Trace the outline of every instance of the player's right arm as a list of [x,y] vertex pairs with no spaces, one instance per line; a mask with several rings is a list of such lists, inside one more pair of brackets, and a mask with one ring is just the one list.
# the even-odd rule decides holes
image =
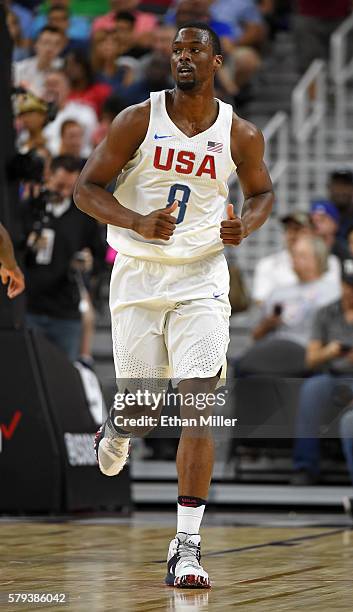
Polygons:
[[170,207],[161,209],[147,215],[142,215],[121,205],[113,195],[106,191],[106,186],[117,177],[142,143],[146,135],[149,123],[150,101],[127,108],[118,115],[113,122],[106,137],[92,153],[82,171],[75,188],[74,199],[76,206],[82,211],[103,223],[133,230],[148,239],[157,238],[167,240],[172,236],[177,221],[171,214],[176,209],[177,203]]

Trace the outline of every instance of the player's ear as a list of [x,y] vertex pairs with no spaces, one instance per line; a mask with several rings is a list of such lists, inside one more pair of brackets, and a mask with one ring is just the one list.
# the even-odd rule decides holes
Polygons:
[[223,63],[223,56],[221,55],[215,55],[213,60],[215,72],[216,72],[222,67]]

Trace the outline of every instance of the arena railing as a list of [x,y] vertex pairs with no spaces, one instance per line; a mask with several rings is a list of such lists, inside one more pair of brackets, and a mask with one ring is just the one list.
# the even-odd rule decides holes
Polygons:
[[330,73],[332,81],[334,85],[334,128],[335,132],[333,152],[337,155],[344,155],[348,153],[348,148],[347,137],[353,133],[352,130],[348,131],[348,117],[349,105],[347,93],[347,83],[353,78],[353,57],[348,58],[349,51],[353,51],[348,46],[349,36],[352,37],[353,23],[353,14],[343,22],[331,36],[330,47]]
[[326,63],[322,60],[314,60],[292,92],[292,120],[293,136],[296,143],[297,159],[298,206],[306,207],[310,198],[310,187],[319,193],[322,187],[322,175],[326,159],[325,153],[326,131],[325,125],[326,109]]
[[289,159],[289,122],[287,114],[282,111],[278,111],[269,121],[264,128],[263,132],[266,144],[265,157],[275,189],[276,195],[276,213],[281,215],[287,211],[288,203],[288,181]]
[[[269,169],[274,186],[276,197],[276,202],[273,215],[259,231],[252,234],[242,245],[241,249],[228,249],[226,255],[230,262],[236,261],[249,288],[252,282],[254,267],[259,259],[277,248],[281,243],[281,231],[276,219],[287,212],[288,208],[289,156],[289,118],[285,112],[279,111],[268,121],[264,128],[263,132],[266,144],[265,159]],[[237,213],[239,214],[242,197],[236,175],[233,175],[230,185],[231,191],[231,201],[235,204]]]
[[[263,133],[266,145],[265,154],[265,159],[275,188],[277,205],[280,213],[286,212],[288,201],[288,188],[289,144],[289,120],[287,114],[282,111],[278,111],[268,122],[263,129]],[[237,176],[233,175],[229,183],[229,187],[232,188],[237,184]]]

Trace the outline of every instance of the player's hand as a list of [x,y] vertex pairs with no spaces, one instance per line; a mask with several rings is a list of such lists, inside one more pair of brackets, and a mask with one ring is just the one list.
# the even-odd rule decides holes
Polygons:
[[1,280],[4,285],[8,284],[7,294],[10,299],[17,297],[21,293],[22,293],[25,287],[24,275],[17,265],[13,270],[10,270],[2,266],[1,265],[0,272]]
[[222,240],[224,245],[228,245],[235,246],[239,245],[246,236],[244,226],[242,220],[234,214],[233,204],[227,204],[227,220],[221,221],[220,237]]
[[324,347],[325,355],[328,361],[329,360],[330,360],[343,356],[342,351],[342,346],[340,342],[336,341],[331,341]]
[[175,200],[172,205],[162,209],[154,211],[148,215],[142,216],[137,222],[134,230],[145,238],[148,239],[160,239],[168,241],[173,234],[176,226],[176,219],[173,215],[174,211],[178,208],[179,201]]

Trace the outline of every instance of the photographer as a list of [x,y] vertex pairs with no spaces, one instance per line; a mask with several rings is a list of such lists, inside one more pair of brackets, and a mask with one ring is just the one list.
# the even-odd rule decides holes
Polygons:
[[72,202],[73,189],[81,168],[80,161],[70,156],[60,156],[52,160],[48,179],[39,196],[23,202],[23,215],[26,237],[26,260],[27,304],[28,308],[27,321],[30,327],[40,329],[47,337],[64,351],[71,360],[78,359],[81,336],[81,318],[80,305],[82,289],[85,285],[85,275],[98,273],[104,259],[104,246],[97,223],[80,212]]
[[[308,346],[306,356],[307,365],[311,369],[319,371],[316,375],[304,381],[301,391],[297,417],[296,434],[294,449],[294,473],[291,484],[300,485],[307,485],[315,483],[319,478],[320,444],[319,434],[321,426],[337,418],[342,411],[352,402],[353,396],[353,259],[349,267],[346,259],[342,277],[342,298],[320,309],[317,314],[313,324],[311,339]],[[344,440],[344,433],[341,425],[341,435]],[[352,457],[348,465],[353,465]]]

